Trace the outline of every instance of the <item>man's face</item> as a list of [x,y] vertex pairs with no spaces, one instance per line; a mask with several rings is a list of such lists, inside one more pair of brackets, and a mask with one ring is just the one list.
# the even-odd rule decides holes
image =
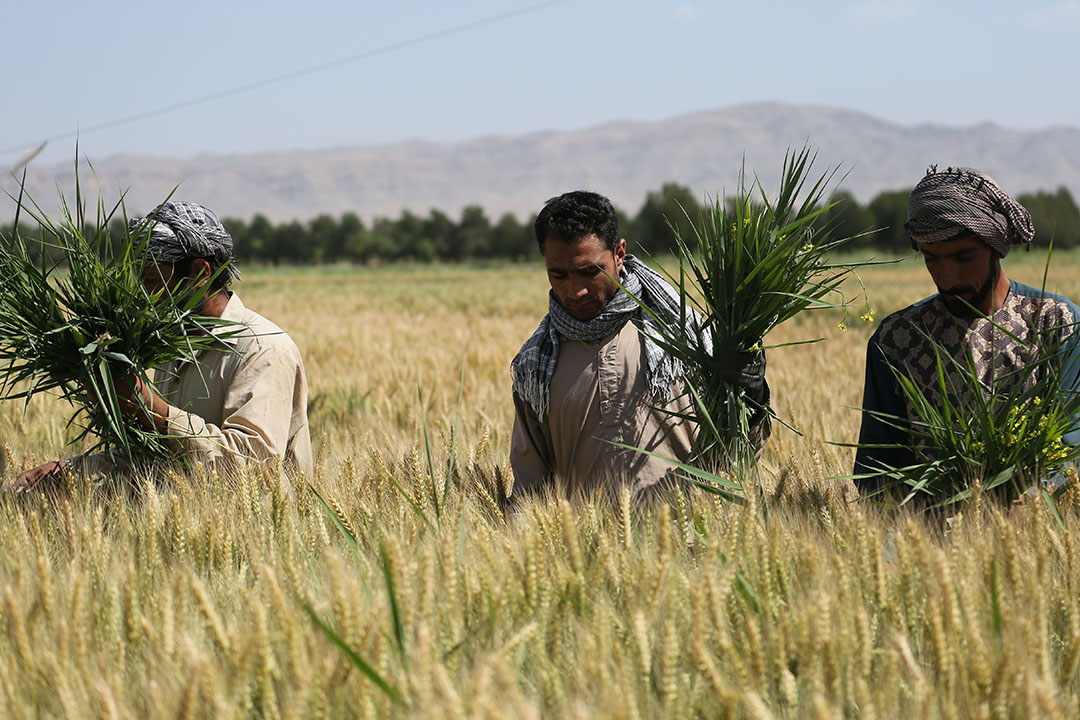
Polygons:
[[596,317],[619,290],[615,282],[621,271],[626,252],[625,239],[619,239],[614,250],[609,250],[595,233],[570,242],[555,238],[546,239],[543,246],[543,253],[551,286],[557,298],[572,316],[578,320],[587,321]]
[[958,317],[970,318],[976,315],[968,306],[972,306],[985,315],[992,314],[994,298],[993,294],[1000,271],[1000,259],[993,249],[974,234],[950,240],[923,245],[921,249],[925,264],[948,310]]
[[191,293],[197,292],[209,276],[209,265],[205,260],[197,258],[189,262],[185,261],[179,264],[161,263],[150,263],[143,267],[141,275],[143,286],[150,295],[160,293],[163,300],[170,297],[176,302],[182,304]]
[[143,267],[141,275],[142,283],[148,294],[153,295],[159,293],[164,294],[165,289],[171,286],[172,277],[174,273],[174,265],[166,263],[153,263],[151,262]]

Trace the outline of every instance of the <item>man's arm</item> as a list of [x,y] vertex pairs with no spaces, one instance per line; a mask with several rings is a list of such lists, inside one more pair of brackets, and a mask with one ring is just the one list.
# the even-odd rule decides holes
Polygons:
[[[299,351],[287,336],[273,336],[260,339],[256,348],[242,357],[227,389],[223,404],[223,421],[219,427],[200,417],[169,404],[164,416],[164,432],[178,436],[177,443],[197,462],[209,465],[222,463],[241,467],[251,462],[275,462],[284,458],[290,442],[290,430],[295,413],[306,413],[307,383]],[[297,469],[310,474],[313,466],[309,443],[299,443],[305,457],[295,457]]]
[[61,478],[70,465],[69,461],[63,460],[51,461],[21,473],[7,490],[18,493],[27,493],[44,487]]
[[[1080,393],[1080,328],[1071,327],[1071,332],[1062,344],[1061,357],[1061,371],[1060,387],[1062,392],[1071,393]],[[1071,447],[1080,446],[1080,420],[1078,426],[1073,430],[1065,434],[1062,438],[1062,442]]]
[[109,476],[118,473],[124,473],[130,471],[130,465],[121,453],[102,452],[89,455],[81,455],[62,460],[51,461],[21,473],[6,490],[18,493],[26,493],[49,488],[72,472],[77,477]]
[[514,393],[515,419],[511,442],[510,462],[514,475],[514,482],[511,494],[511,504],[515,504],[521,500],[523,496],[533,493],[545,486],[552,478],[549,449],[543,434],[540,421],[530,405]]
[[[904,445],[910,443],[910,438],[900,429],[892,426],[872,413],[877,412],[900,418],[906,417],[906,410],[900,398],[893,373],[874,336],[868,341],[867,350],[862,419],[853,474],[858,475],[877,472],[884,467],[904,467],[915,463],[914,453]],[[879,475],[872,477],[856,478],[855,483],[861,494],[870,494],[880,490],[888,480]],[[891,445],[897,447],[879,448],[865,445]]]

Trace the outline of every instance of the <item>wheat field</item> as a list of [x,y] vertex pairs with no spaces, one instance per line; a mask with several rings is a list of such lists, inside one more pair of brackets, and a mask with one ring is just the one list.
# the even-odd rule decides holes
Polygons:
[[[600,717],[895,718],[1075,718],[1080,712],[1080,495],[1070,490],[1061,505],[1064,528],[1037,502],[1018,508],[965,505],[948,525],[857,503],[847,480],[853,451],[830,443],[856,440],[865,344],[873,325],[859,319],[865,308],[806,314],[778,329],[768,344],[823,337],[823,342],[771,351],[767,370],[777,412],[803,433],[776,428],[762,459],[763,494],[742,507],[675,493],[666,506],[633,507],[628,500],[536,499],[505,520],[499,503],[510,482],[507,458],[512,417],[508,362],[546,310],[546,280],[541,265],[521,265],[247,270],[239,290],[246,304],[286,328],[304,353],[310,386],[315,477],[296,483],[266,472],[236,478],[159,476],[126,490],[75,482],[31,497],[0,495],[0,716],[32,718]],[[73,454],[60,400],[0,404],[2,482],[42,460]],[[933,291],[917,258],[862,273],[877,319]],[[1057,253],[1047,288],[1080,299],[1080,255]],[[1004,263],[1012,278],[1039,286],[1045,255],[1017,252]],[[315,617],[354,654],[337,646]]]

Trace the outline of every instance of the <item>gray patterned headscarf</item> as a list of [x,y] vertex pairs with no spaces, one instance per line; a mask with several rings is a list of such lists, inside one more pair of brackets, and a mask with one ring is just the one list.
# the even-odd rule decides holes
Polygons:
[[[549,406],[549,390],[560,350],[560,338],[596,342],[619,331],[632,317],[642,317],[643,328],[642,337],[646,358],[646,376],[652,397],[659,402],[670,401],[672,382],[685,374],[685,366],[651,339],[660,335],[656,321],[641,309],[634,297],[670,325],[679,325],[681,299],[677,291],[659,274],[631,255],[626,255],[621,280],[622,287],[595,318],[588,321],[577,320],[563,306],[553,292],[549,292],[549,312],[532,336],[525,343],[511,364],[514,393],[530,404],[540,419],[545,419]],[[690,308],[686,308],[686,334],[700,334],[698,317]],[[707,332],[704,338],[707,346],[712,345]]]
[[144,218],[130,219],[129,226],[131,233],[145,233],[147,222],[150,226],[146,252],[155,262],[173,264],[191,258],[203,258],[210,261],[212,272],[227,264],[226,271],[231,280],[240,280],[240,274],[233,262],[233,239],[211,210],[196,203],[169,200]]
[[905,226],[917,246],[952,239],[969,231],[974,233],[1003,256],[1007,255],[1012,245],[1019,244],[1029,245],[1034,236],[1034,229],[1029,212],[1001,189],[989,175],[970,168],[950,168],[938,173],[936,166],[931,166],[926,175],[912,190],[909,200],[908,221]]

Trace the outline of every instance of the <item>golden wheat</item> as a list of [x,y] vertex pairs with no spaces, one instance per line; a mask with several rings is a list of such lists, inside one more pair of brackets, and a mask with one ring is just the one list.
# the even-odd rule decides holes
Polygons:
[[[851,451],[828,443],[856,439],[867,325],[838,330],[839,314],[805,315],[778,329],[770,343],[824,336],[826,342],[773,351],[768,366],[778,411],[805,435],[777,427],[762,459],[765,494],[738,508],[695,494],[672,493],[670,504],[635,509],[627,498],[531,499],[504,520],[511,411],[507,363],[545,309],[543,269],[528,266],[249,271],[240,290],[246,302],[287,328],[304,351],[312,392],[312,428],[320,460],[311,483],[332,509],[330,516],[304,483],[255,472],[234,478],[169,476],[141,482],[137,491],[69,482],[47,495],[0,496],[0,704],[11,717],[831,717],[1074,717],[1080,700],[1079,494],[1062,499],[1063,528],[1042,502],[1009,510],[972,502],[950,526],[855,503],[848,483],[832,479],[850,470]],[[32,462],[65,453],[64,407],[37,397],[28,406],[0,405],[4,482]],[[924,269],[912,262],[864,274],[878,317],[932,291]],[[400,703],[379,690],[312,624],[307,605],[399,693]],[[1051,289],[1080,298],[1079,257],[1062,256],[1051,270]],[[1006,261],[1016,279],[1036,284],[1041,269],[1033,254]],[[447,498],[441,497],[453,440],[458,452]],[[452,434],[463,362],[465,371],[458,436]],[[422,438],[426,416],[435,461],[429,471]]]

